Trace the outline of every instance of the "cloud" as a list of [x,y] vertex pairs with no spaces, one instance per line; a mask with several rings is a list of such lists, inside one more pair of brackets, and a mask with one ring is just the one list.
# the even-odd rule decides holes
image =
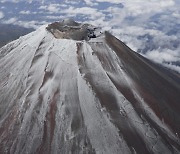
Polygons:
[[33,20],[29,21],[26,21],[22,20],[24,21],[17,19],[19,18],[13,17],[7,20],[3,20],[2,23],[5,24],[11,24],[16,25],[27,28],[32,28],[36,29],[40,27],[38,26],[44,25],[49,23],[46,21],[40,21],[42,22]]
[[48,11],[49,13],[53,14],[54,13],[58,13],[60,9],[60,5],[58,4],[51,4],[47,5],[44,5],[39,7],[39,9]]
[[164,66],[179,73],[180,73],[180,66],[175,65],[171,63],[167,64],[163,64]]
[[179,51],[165,50],[161,51],[163,50],[155,50],[147,52],[144,56],[156,62],[164,65],[164,66],[174,70],[180,73],[180,66],[174,64],[177,62],[180,62],[179,60],[180,58],[180,49]]
[[175,4],[174,0],[146,0],[146,2],[143,0],[120,0],[120,1],[124,6],[126,10],[127,8],[127,13],[128,11],[131,15],[135,16],[149,13],[154,13],[152,14],[159,12],[164,11],[162,10],[169,8],[167,7],[171,7],[175,5]]
[[45,21],[40,21],[42,22],[31,20],[33,21],[24,21],[18,20],[20,21],[17,21],[15,25],[17,25],[27,28],[32,28],[36,29],[40,27],[38,26],[44,25],[49,23]]
[[64,16],[58,16],[60,15],[57,16],[49,15],[47,16],[46,17],[46,18],[52,20],[56,20],[54,21],[59,20],[57,21],[64,19]]
[[21,11],[18,13],[26,15],[31,14],[31,12],[29,11]]
[[7,20],[3,20],[3,23],[6,24],[13,24],[18,20],[16,19],[18,18],[15,17],[11,18]]
[[95,8],[85,7],[77,8],[70,6],[72,7],[66,8],[68,9],[61,10],[61,13],[66,14],[70,16],[74,16],[81,15],[88,16],[89,19],[95,19],[100,18],[104,16],[104,14],[100,12],[96,9]]
[[66,4],[71,5],[72,5],[72,6],[82,2],[82,0],[76,0],[78,1],[70,0],[64,0]]
[[0,19],[4,18],[4,13],[0,11]]
[[92,6],[98,5],[98,3],[94,2],[96,1],[88,0],[84,0],[87,5]]
[[50,4],[47,8],[48,11],[52,13],[58,13],[59,11],[59,5],[57,4]]
[[121,0],[96,0],[96,2],[106,2],[116,4],[120,4],[121,2]]
[[21,0],[3,0],[0,2],[4,3],[9,1],[13,3],[17,3]]
[[175,18],[180,19],[180,12],[177,11],[173,13],[172,16],[177,17]]
[[[1,0],[2,3],[9,2],[16,3],[24,1],[25,0]],[[27,0],[28,3],[32,3],[34,1],[38,1],[42,3],[46,0]]]
[[144,55],[150,59],[154,60],[154,61],[162,63],[163,62],[175,62],[179,60],[180,56],[180,52],[173,51],[168,49],[169,50],[165,50],[161,51],[163,50],[157,50],[149,51]]

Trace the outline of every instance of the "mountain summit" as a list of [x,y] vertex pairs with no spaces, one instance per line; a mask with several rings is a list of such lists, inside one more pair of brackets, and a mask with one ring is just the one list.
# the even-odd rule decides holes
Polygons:
[[53,34],[55,38],[61,39],[65,39],[82,40],[87,40],[87,41],[91,39],[91,38],[95,38],[99,36],[101,33],[100,29],[91,25],[87,24],[82,24],[78,23],[71,19],[67,19],[60,22],[56,22],[49,25],[48,26],[46,29]]
[[10,43],[0,49],[0,153],[5,154],[23,154],[27,153],[58,154],[87,154],[91,153],[116,154],[136,153],[140,154],[163,153],[180,153],[180,80],[179,75],[148,60],[130,49],[122,42],[108,32],[101,32],[100,29],[88,24],[80,24],[70,19],[43,26],[37,30]]

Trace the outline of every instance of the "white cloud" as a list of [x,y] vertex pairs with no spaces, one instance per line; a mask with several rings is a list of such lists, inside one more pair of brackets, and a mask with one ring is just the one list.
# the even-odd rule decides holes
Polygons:
[[174,12],[172,15],[177,18],[180,18],[180,12],[176,11],[178,12]]
[[[7,2],[17,3],[25,0],[1,0],[2,3]],[[42,3],[46,0],[27,0],[28,3],[32,3],[34,1],[38,1]]]
[[179,60],[180,56],[180,52],[174,51],[167,49],[165,50],[158,50],[160,51],[156,50],[150,51],[145,54],[146,56],[147,57],[157,62],[161,62],[159,63],[166,62],[175,62]]
[[39,7],[39,9],[46,10],[47,8],[47,6],[43,5]]
[[50,4],[47,8],[48,11],[52,13],[58,13],[59,11],[59,5],[57,4]]
[[80,3],[78,2],[82,2],[82,0],[75,0],[77,1],[71,0],[63,0],[69,5],[74,5]]
[[21,0],[2,0],[1,2],[3,3],[9,1],[13,3],[17,3]]
[[120,4],[121,2],[121,0],[96,0],[96,2],[107,2],[116,4]]
[[171,63],[167,64],[163,64],[164,66],[170,69],[180,73],[180,66],[175,65]]
[[60,4],[50,4],[48,5],[44,5],[39,7],[39,9],[48,11],[49,13],[53,14],[54,13],[58,13],[60,9]]
[[50,15],[45,17],[47,18],[47,19],[60,21],[60,20],[64,19],[64,16],[56,16]]
[[11,18],[7,20],[3,20],[3,23],[6,24],[16,24],[14,23],[18,20],[16,19],[18,18],[14,17],[12,18]]
[[63,13],[73,16],[80,15],[84,15],[88,16],[88,19],[94,19],[101,18],[105,15],[97,10],[98,9],[87,7],[83,7],[79,8],[69,7],[68,9],[62,10],[61,9],[61,13]]
[[99,4],[91,0],[84,0],[87,5],[94,6]]
[[31,14],[31,12],[29,11],[21,11],[18,13],[26,15]]
[[4,13],[0,11],[0,19],[4,18]]
[[36,29],[39,28],[40,25],[44,25],[49,23],[45,21],[40,21],[42,22],[31,20],[33,21],[18,21],[14,24],[17,25],[27,28],[32,28]]
[[158,49],[160,50],[155,50],[147,52],[144,56],[147,57],[147,58],[152,60],[163,65],[180,73],[180,66],[175,65],[174,63],[178,62],[180,59],[180,52],[179,48],[178,50],[162,49],[164,50]]
[[31,20],[33,21],[25,21],[17,20],[19,19],[14,17],[12,18],[11,18],[7,20],[3,20],[3,22],[1,23],[6,24],[11,24],[21,26],[27,28],[32,28],[36,29],[40,27],[39,26],[49,23],[45,21],[38,22],[40,21]]
[[169,7],[171,7],[175,5],[175,4],[174,0],[146,0],[148,1],[140,0],[120,0],[120,2],[124,5],[125,9],[127,9],[128,12],[133,15],[136,16],[141,14],[154,13],[160,12]]

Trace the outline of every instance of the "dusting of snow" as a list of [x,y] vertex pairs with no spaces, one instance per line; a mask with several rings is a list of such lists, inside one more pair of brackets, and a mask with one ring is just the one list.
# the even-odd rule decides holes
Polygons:
[[[83,40],[61,39],[55,38],[52,33],[46,30],[46,25],[33,32],[14,41],[0,49],[0,132],[0,153],[11,153],[15,154],[24,153],[99,153],[107,154],[130,153],[138,153],[140,146],[143,143],[142,151],[153,153],[170,153],[173,151],[178,151],[170,141],[171,139],[175,145],[179,145],[178,134],[174,135],[171,129],[159,119],[152,109],[149,107],[137,91],[136,87],[133,80],[127,73],[121,60],[113,49],[109,47],[104,39],[105,35],[98,32],[99,36],[88,41]],[[119,90],[119,85],[124,90],[131,90],[133,96],[141,106],[141,108],[147,109],[147,114],[149,114],[152,121],[158,125],[162,132],[168,134],[168,139],[165,143],[162,136],[150,122],[134,108],[134,103]],[[73,21],[69,20],[63,22],[71,25]],[[167,141],[171,148],[166,145]]]

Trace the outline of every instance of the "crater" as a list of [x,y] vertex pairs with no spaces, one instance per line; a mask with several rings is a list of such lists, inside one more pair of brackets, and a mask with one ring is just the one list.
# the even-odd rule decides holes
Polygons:
[[85,24],[79,23],[75,21],[72,19],[67,19],[57,22],[55,22],[51,24],[49,24],[46,28],[49,32],[53,34],[55,38],[60,39],[64,39],[81,40],[85,40],[87,41],[93,38],[95,38],[99,37],[102,33],[100,28],[94,26],[89,24]]

